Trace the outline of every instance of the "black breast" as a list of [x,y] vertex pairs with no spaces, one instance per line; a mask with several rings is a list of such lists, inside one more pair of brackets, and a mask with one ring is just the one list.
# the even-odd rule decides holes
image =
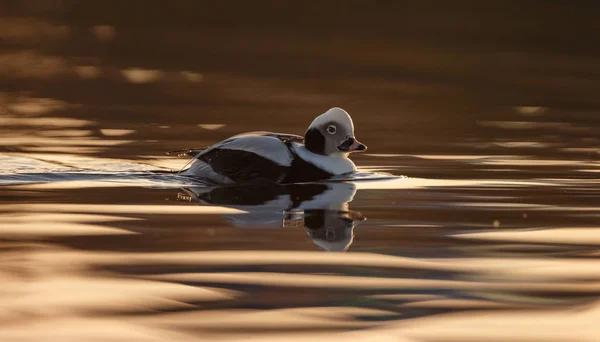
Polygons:
[[281,183],[287,184],[291,183],[310,182],[322,180],[329,178],[334,175],[304,160],[294,153],[292,149],[289,150],[293,153],[293,160],[291,165],[285,177]]

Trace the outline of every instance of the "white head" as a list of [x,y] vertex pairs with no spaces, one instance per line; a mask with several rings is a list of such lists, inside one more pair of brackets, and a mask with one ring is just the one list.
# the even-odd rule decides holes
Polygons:
[[344,110],[335,106],[313,120],[305,134],[305,145],[308,150],[314,153],[323,155],[346,154],[352,152],[364,151],[368,148],[356,140],[354,136],[354,126],[350,115]]

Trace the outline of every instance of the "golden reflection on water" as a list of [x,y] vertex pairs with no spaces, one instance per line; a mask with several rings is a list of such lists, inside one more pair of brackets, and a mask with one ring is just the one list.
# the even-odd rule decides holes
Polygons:
[[215,206],[188,206],[166,205],[122,205],[100,204],[16,204],[10,205],[4,205],[3,210],[19,212],[68,212],[75,213],[79,212],[88,213],[128,214],[142,213],[163,214],[200,214],[204,213],[219,214],[232,214],[243,213],[243,211],[229,208],[222,208]]
[[162,77],[162,72],[158,70],[152,70],[137,68],[132,68],[128,69],[125,69],[121,71],[122,74],[129,82],[138,84],[149,83],[154,82],[158,80]]
[[[256,11],[260,3],[228,5],[220,16],[211,12],[222,5],[183,3],[153,11],[152,5],[124,2],[118,11],[91,3],[22,1],[1,5],[0,39],[4,43],[0,58],[0,200],[0,341],[316,341],[596,341],[600,335],[598,323],[600,287],[598,145],[598,50],[588,43],[598,35],[586,25],[596,19],[587,7],[469,4],[469,12],[455,1],[432,12],[429,3],[382,10],[381,4],[319,4],[277,5],[293,16],[272,16],[273,8]],[[238,133],[260,129],[301,134],[314,115],[333,105],[351,110],[358,131],[373,152],[354,157],[362,174],[303,192],[301,187],[222,192],[167,173],[181,168],[187,161],[163,155],[166,151],[205,146]],[[561,26],[566,13],[576,13],[583,19]],[[393,173],[368,177],[366,172]]]
[[[30,244],[3,251],[3,320],[19,323],[0,329],[0,336],[7,340],[22,338],[48,338],[47,329],[55,325],[49,340],[89,338],[89,329],[99,329],[100,325],[109,324],[110,330],[102,338],[148,340],[177,338],[181,334],[188,339],[236,340],[250,334],[261,339],[277,339],[292,333],[298,340],[313,339],[325,331],[338,332],[330,337],[339,340],[371,336],[396,340],[418,338],[486,339],[491,333],[506,339],[517,334],[531,340],[546,340],[545,335],[561,340],[567,336],[563,329],[584,329],[568,336],[584,339],[599,333],[594,322],[598,317],[598,308],[585,305],[573,313],[569,306],[586,303],[575,298],[553,303],[543,300],[547,293],[583,296],[600,293],[600,281],[574,280],[572,273],[554,272],[570,268],[549,260],[536,262],[505,259],[442,259],[432,260],[359,253],[347,254],[325,254],[318,252],[234,252],[143,253],[91,252],[66,249],[46,244]],[[349,267],[335,275],[261,272],[213,272],[210,268],[232,266],[238,267],[256,265],[286,265],[288,269],[309,265]],[[396,273],[396,277],[362,276],[351,275],[353,267],[394,267],[400,269],[454,270],[457,276],[454,280],[430,279]],[[343,290],[358,290],[363,302],[342,306],[326,305],[332,298],[323,295],[334,290],[344,297]],[[459,312],[404,321],[390,320],[393,316],[400,320],[404,312],[419,311],[443,312],[449,309]],[[237,302],[252,301],[251,294],[275,307],[269,310],[230,307]],[[173,268],[186,265],[207,269],[201,273],[173,274],[156,274],[164,269],[161,264]],[[114,270],[116,264],[144,269],[149,264],[148,274],[127,275]],[[313,307],[287,307],[285,303],[298,296],[309,303],[314,302]],[[451,297],[454,291],[477,294],[479,299]],[[243,284],[248,290],[231,288],[233,284]],[[263,293],[252,286],[260,286],[273,294]],[[514,271],[523,271],[523,280],[515,276]],[[277,293],[285,293],[290,289],[289,297],[278,297]],[[545,333],[532,334],[531,329],[542,329]],[[585,274],[594,274],[597,262],[594,269],[586,268]],[[105,271],[97,272],[100,265],[109,266]],[[429,294],[432,289],[438,291],[436,295]],[[378,294],[382,289],[389,294]],[[110,317],[117,312],[118,319]]]
[[73,70],[83,79],[94,79],[99,77],[102,73],[101,69],[99,67],[91,65],[89,66],[83,65],[81,66],[73,66]]
[[[557,204],[530,195],[535,193],[560,194],[563,188],[577,189],[595,184],[574,179],[438,179],[403,177],[371,179],[329,185],[333,194],[309,199],[303,213],[289,213],[291,219],[323,206],[346,213],[343,217],[363,217],[352,210],[359,208],[369,219],[353,228],[337,248],[334,241],[317,242],[303,219],[287,225],[282,215],[250,204],[199,203],[205,190],[201,186],[178,191],[176,181],[114,178],[79,179],[76,173],[70,179],[4,187],[13,196],[30,196],[28,201],[5,203],[0,209],[0,252],[3,261],[0,271],[3,303],[0,319],[7,324],[0,331],[1,339],[88,340],[101,335],[102,339],[152,341],[175,340],[238,340],[250,337],[262,340],[316,340],[326,334],[330,340],[369,339],[403,341],[436,339],[483,340],[493,334],[502,340],[516,335],[530,341],[563,340],[568,336],[585,340],[600,333],[593,323],[599,312],[595,304],[600,293],[600,264],[593,255],[597,243],[595,226],[555,224],[543,227],[543,215],[598,214],[597,206]],[[14,154],[6,161],[38,169],[47,164],[71,173],[74,165],[84,165],[92,172],[153,169],[162,159],[148,158],[145,166],[138,161],[65,154]],[[176,202],[165,202],[136,195],[144,183],[167,186],[172,196],[179,191]],[[485,167],[493,157],[429,156],[425,159],[441,163],[450,161]],[[492,222],[469,222],[480,215],[503,223],[492,229]],[[62,193],[73,200],[54,202],[51,196]],[[443,211],[462,213],[463,219],[442,216]],[[576,334],[565,334],[563,329],[580,329]],[[321,252],[318,248],[350,252]],[[412,212],[417,218],[398,218]],[[276,226],[267,225],[273,213]],[[517,210],[521,222],[510,217]],[[160,189],[147,189],[149,195]]]

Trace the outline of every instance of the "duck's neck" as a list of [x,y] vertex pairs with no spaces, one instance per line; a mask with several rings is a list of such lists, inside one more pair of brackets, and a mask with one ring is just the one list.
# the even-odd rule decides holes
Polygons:
[[340,175],[357,171],[353,162],[349,159],[345,153],[338,153],[331,155],[323,155],[314,153],[310,151],[303,145],[297,143],[293,143],[291,148],[296,155],[306,161],[334,175]]

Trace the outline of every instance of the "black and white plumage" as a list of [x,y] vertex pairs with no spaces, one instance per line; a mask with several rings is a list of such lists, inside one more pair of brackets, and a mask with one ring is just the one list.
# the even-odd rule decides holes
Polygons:
[[313,120],[304,137],[295,135],[265,132],[254,132],[237,135],[213,145],[194,155],[195,160],[189,168],[181,172],[181,174],[206,179],[221,184],[234,184],[267,182],[284,184],[322,180],[335,176],[356,172],[355,164],[348,158],[348,153],[366,150],[366,146],[358,142],[354,136],[354,126],[351,118],[347,112],[340,108],[333,108]]

